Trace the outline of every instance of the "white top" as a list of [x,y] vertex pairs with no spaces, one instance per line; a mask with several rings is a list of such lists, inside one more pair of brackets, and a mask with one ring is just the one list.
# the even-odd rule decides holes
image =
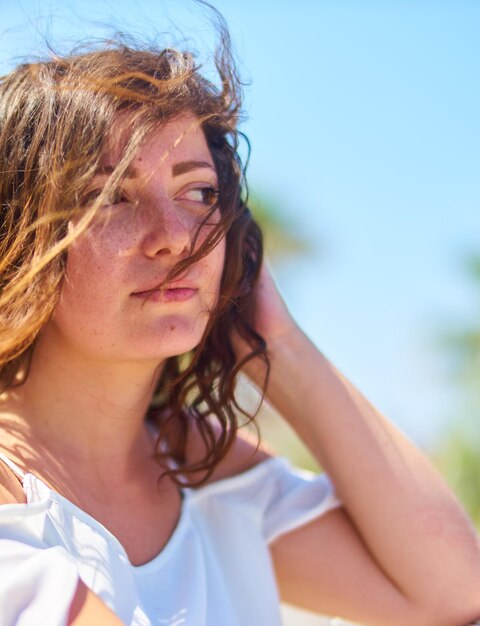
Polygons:
[[181,515],[173,534],[162,551],[145,565],[132,566],[121,544],[107,528],[30,473],[24,473],[1,453],[1,457],[22,479],[27,503],[0,505],[0,626],[64,626],[79,577],[129,626],[279,626],[281,622],[278,595],[268,545],[280,535],[313,519],[340,505],[328,477],[292,468],[286,459],[277,457],[267,459],[243,473],[194,489],[183,489]]

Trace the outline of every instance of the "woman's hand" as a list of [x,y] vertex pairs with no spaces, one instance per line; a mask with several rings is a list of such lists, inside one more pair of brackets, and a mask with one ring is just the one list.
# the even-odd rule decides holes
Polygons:
[[256,287],[255,300],[255,327],[257,331],[268,343],[275,341],[295,328],[296,324],[291,316],[274,280],[272,273],[265,260],[262,265],[258,282]]

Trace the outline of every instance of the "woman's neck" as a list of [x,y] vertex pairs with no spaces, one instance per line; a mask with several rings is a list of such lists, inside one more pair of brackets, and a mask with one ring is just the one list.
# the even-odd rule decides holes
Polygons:
[[41,458],[55,459],[62,466],[69,465],[72,472],[77,468],[84,473],[88,467],[89,479],[108,483],[126,480],[135,473],[153,451],[153,438],[145,423],[145,416],[162,367],[141,363],[109,363],[79,352],[64,344],[59,337],[48,333],[39,337],[34,350],[28,376],[23,384],[11,391],[0,405],[0,427],[5,435],[4,441],[10,441],[30,455],[41,454]]

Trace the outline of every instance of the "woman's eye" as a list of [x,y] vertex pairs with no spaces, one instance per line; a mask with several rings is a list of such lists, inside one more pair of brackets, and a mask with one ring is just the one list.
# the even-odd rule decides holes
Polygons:
[[212,207],[216,202],[218,198],[218,190],[213,187],[199,187],[197,188],[193,188],[186,191],[180,196],[180,198],[188,201],[200,204],[204,206]]

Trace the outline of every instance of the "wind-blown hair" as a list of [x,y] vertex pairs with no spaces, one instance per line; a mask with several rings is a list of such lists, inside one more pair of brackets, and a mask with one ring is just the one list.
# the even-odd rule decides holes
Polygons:
[[[234,393],[236,376],[243,362],[259,355],[269,368],[265,342],[252,326],[253,294],[263,255],[262,234],[247,208],[243,166],[238,153],[239,137],[237,126],[241,105],[240,83],[232,57],[228,32],[223,24],[214,61],[219,80],[217,85],[203,77],[192,53],[135,44],[120,37],[89,50],[21,65],[0,80],[0,392],[7,392],[25,381],[38,334],[52,315],[62,287],[69,245],[86,229],[107,197],[118,187],[135,153],[152,131],[183,114],[192,112],[200,121],[217,170],[219,182],[218,200],[195,234],[189,257],[177,264],[166,279],[170,280],[205,255],[225,236],[226,252],[219,297],[200,344],[191,353],[168,358],[145,417],[161,429],[155,453],[160,463],[167,455],[177,466],[166,471],[180,484],[180,473],[199,472],[203,477],[190,485],[203,483],[234,442],[240,419]],[[107,135],[120,115],[128,121],[129,133],[119,161],[98,198],[86,204],[82,199],[89,182],[99,166]],[[194,425],[205,443],[205,457],[188,466],[185,455],[188,432]],[[230,338],[234,330],[251,346],[251,352],[240,364],[236,359]],[[198,232],[217,208],[221,215],[203,242],[196,246]],[[167,441],[167,453],[160,444]]]

